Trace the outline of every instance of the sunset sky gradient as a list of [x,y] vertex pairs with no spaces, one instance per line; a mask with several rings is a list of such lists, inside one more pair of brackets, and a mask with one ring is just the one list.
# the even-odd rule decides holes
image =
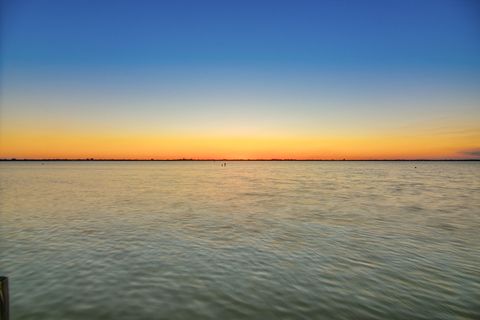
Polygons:
[[2,4],[0,143],[0,158],[141,158],[145,159],[210,158],[382,159],[459,159],[480,158],[480,3],[474,0],[300,1],[95,1],[4,0]]

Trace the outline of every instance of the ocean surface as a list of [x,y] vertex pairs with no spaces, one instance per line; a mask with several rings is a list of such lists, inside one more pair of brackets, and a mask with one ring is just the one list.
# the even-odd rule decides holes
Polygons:
[[10,278],[11,319],[17,319],[279,319],[480,319],[480,162],[228,162],[225,168],[218,162],[4,162],[0,163],[0,274]]

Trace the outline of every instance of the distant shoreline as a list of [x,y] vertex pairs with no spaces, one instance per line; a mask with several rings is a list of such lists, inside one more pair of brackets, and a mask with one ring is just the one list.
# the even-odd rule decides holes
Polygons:
[[97,159],[93,158],[73,159],[28,159],[9,158],[5,159],[0,159],[1,162],[59,162],[63,161],[74,162],[103,162],[107,161],[112,162],[112,161],[119,162],[135,161],[140,162],[178,162],[185,161],[193,162],[195,161],[200,162],[211,161],[209,162],[224,161],[259,161],[282,162],[342,162],[346,161],[365,162],[378,162],[382,161],[387,162],[410,162],[414,161],[443,162],[447,161],[451,162],[480,161],[480,159]]

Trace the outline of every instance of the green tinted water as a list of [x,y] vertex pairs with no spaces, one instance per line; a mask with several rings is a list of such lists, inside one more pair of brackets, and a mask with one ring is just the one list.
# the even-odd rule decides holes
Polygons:
[[26,163],[0,163],[0,274],[10,277],[12,319],[278,319],[480,319],[480,163],[422,162],[229,162],[226,168],[212,162],[70,162]]

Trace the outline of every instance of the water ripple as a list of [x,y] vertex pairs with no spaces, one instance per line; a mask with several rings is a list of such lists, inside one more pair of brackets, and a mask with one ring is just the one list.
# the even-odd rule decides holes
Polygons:
[[57,163],[0,163],[0,274],[10,276],[12,319],[279,319],[480,319],[480,164],[439,162],[231,162],[226,169],[209,162]]

